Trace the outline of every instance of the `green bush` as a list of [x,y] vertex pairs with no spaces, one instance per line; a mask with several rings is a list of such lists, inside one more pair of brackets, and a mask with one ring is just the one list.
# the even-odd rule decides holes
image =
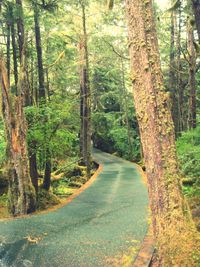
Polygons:
[[130,119],[130,126],[132,126],[130,130],[132,149],[132,155],[129,155],[129,148],[127,128],[124,117],[119,113],[112,113],[96,112],[93,116],[93,135],[92,137],[95,147],[109,153],[116,153],[120,156],[130,160],[140,160],[140,143],[137,131],[137,126]]
[[180,168],[184,176],[192,179],[196,185],[200,185],[200,127],[196,128],[196,129],[183,133],[181,137],[177,140],[177,149],[180,166]]

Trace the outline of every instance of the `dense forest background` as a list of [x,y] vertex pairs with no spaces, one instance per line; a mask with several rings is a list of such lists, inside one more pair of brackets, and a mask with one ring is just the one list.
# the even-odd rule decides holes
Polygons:
[[[127,32],[124,3],[116,0],[113,8],[111,0],[107,7],[103,1],[82,1],[78,2],[49,0],[45,1],[18,0],[14,1],[0,1],[1,13],[1,31],[0,35],[1,53],[1,64],[6,66],[11,94],[7,100],[4,90],[2,98],[2,114],[7,123],[0,121],[0,162],[1,166],[0,181],[0,208],[2,216],[8,216],[5,207],[8,199],[10,212],[14,214],[20,213],[18,200],[14,197],[17,185],[14,177],[7,195],[8,179],[8,158],[12,156],[8,152],[9,143],[15,142],[12,133],[13,125],[18,120],[16,137],[22,147],[27,141],[27,155],[12,158],[12,164],[21,165],[27,156],[30,176],[36,192],[37,196],[29,199],[31,203],[29,207],[34,206],[37,198],[37,209],[43,209],[59,202],[65,197],[73,193],[75,189],[85,183],[95,168],[91,155],[89,140],[91,136],[94,147],[135,162],[140,162],[143,166],[143,154],[140,143],[139,130],[132,98],[128,49]],[[164,11],[155,3],[154,8],[159,40],[161,61],[164,77],[165,89],[171,97],[171,109],[175,127],[178,156],[183,179],[183,191],[189,199],[199,229],[200,178],[200,131],[199,120],[200,46],[199,15],[194,12],[199,6],[198,1],[174,1],[170,9]],[[19,136],[23,136],[26,140],[21,140]],[[25,163],[23,170],[27,167]]]

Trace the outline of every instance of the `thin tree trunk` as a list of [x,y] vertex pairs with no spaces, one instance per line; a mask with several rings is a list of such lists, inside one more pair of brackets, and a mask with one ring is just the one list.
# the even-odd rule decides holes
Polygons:
[[[35,27],[36,47],[37,51],[38,69],[39,89],[39,101],[40,105],[46,104],[46,100],[45,83],[44,71],[43,62],[43,53],[41,43],[40,23],[39,22],[39,9],[37,3],[37,1],[35,1],[34,6],[34,17]],[[50,156],[51,156],[50,150],[47,138],[46,132],[45,131],[46,152],[45,171],[43,184],[43,188],[47,190],[49,190],[51,181],[51,160]],[[45,123],[47,124],[48,119],[46,116],[46,121]]]
[[11,34],[10,23],[7,23],[7,61],[6,68],[7,66],[8,80],[10,84],[10,55],[11,39]]
[[44,178],[43,187],[45,190],[49,190],[50,189],[51,181],[51,153],[48,145],[47,143],[46,153],[45,168],[45,173]]
[[18,13],[17,22],[18,38],[19,48],[20,57],[20,61],[21,61],[22,55],[22,51],[24,47],[24,26],[23,13],[22,0],[16,0],[17,10],[17,12],[18,10],[17,15]]
[[176,155],[174,129],[170,108],[170,104],[169,94],[164,90],[163,79],[161,68],[156,30],[153,13],[152,1],[126,0],[126,4],[129,33],[129,47],[131,62],[131,74],[133,86],[133,91],[136,113],[139,125],[142,145],[147,173],[149,194],[153,229],[157,244],[159,259],[159,266],[195,266],[191,255],[194,249],[193,236],[194,226],[181,190],[180,179]]
[[21,68],[20,75],[20,79],[18,85],[20,92],[19,96],[15,98],[14,105],[12,102],[12,98],[10,94],[6,68],[3,60],[1,55],[0,62],[1,85],[2,87],[2,112],[5,124],[6,133],[7,139],[7,149],[9,176],[9,198],[8,202],[9,206],[9,209],[13,215],[27,214],[35,210],[35,206],[36,202],[34,189],[32,185],[29,171],[28,164],[26,141],[26,124],[23,109],[23,79],[24,75],[23,72],[23,68]]
[[[187,45],[189,57],[188,63],[189,67],[189,78],[188,82],[189,88],[189,108],[188,125],[190,129],[196,127],[196,53],[194,45],[194,33],[193,26],[191,23],[190,19],[189,17],[187,24],[187,36],[188,40]],[[191,7],[190,3],[189,6],[190,7]],[[192,12],[189,13],[192,14]]]
[[14,23],[12,18],[11,23],[11,28],[12,44],[13,56],[14,72],[15,85],[16,95],[18,95],[17,84],[18,86],[18,71],[17,56],[17,49],[15,35],[15,28]]
[[37,163],[36,146],[36,142],[33,141],[30,145],[29,143],[29,161],[30,175],[32,182],[33,185],[37,194],[38,191],[38,174]]
[[170,52],[170,61],[169,80],[169,90],[171,94],[172,108],[172,118],[174,123],[175,129],[175,135],[178,136],[179,130],[179,114],[178,110],[179,110],[178,106],[177,87],[177,83],[176,66],[175,53],[176,55],[175,46],[175,37],[176,19],[176,15],[174,11],[172,11],[171,14],[171,33]]
[[45,102],[45,85],[44,74],[42,50],[41,41],[41,37],[39,19],[39,9],[37,3],[37,1],[35,1],[34,6],[34,14],[35,30],[36,48],[37,52],[38,68],[39,89],[39,96],[40,102]]
[[178,20],[177,39],[176,43],[177,57],[177,64],[176,62],[177,68],[177,85],[178,99],[179,117],[179,129],[181,133],[185,128],[184,109],[184,89],[181,72],[182,71],[181,56],[181,34],[182,26],[181,28],[182,16],[182,11],[181,13],[182,6],[180,6],[178,10]]
[[80,80],[80,88],[81,100],[80,107],[81,111],[80,112],[81,119],[80,140],[80,147],[81,157],[83,161],[83,164],[86,166],[87,170],[87,176],[89,179],[90,175],[90,171],[91,149],[91,98],[89,78],[89,65],[88,54],[87,39],[86,20],[85,9],[85,5],[84,1],[80,1],[81,5],[82,13],[82,21],[83,35],[80,42],[79,47],[80,57],[81,61]]

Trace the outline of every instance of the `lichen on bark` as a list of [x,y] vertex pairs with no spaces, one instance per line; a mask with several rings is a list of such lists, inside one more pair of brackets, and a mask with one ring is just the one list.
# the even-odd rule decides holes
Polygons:
[[[129,47],[131,62],[131,71],[136,78],[133,84],[133,94],[138,121],[146,168],[148,181],[148,186],[152,219],[152,223],[157,246],[159,266],[195,266],[195,259],[192,255],[197,252],[196,244],[197,238],[197,234],[191,218],[190,211],[182,193],[179,170],[177,162],[174,131],[174,127],[170,110],[171,104],[169,94],[165,92],[161,68],[157,36],[151,0],[137,1],[126,0],[126,4],[129,34],[129,40],[134,40],[134,42],[129,42]],[[146,68],[148,62],[150,68]],[[138,46],[139,43],[143,45]]]

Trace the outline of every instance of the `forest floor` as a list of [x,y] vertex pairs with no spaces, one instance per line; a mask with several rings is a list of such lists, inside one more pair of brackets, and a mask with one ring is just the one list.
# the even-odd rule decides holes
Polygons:
[[148,229],[148,196],[147,189],[137,168],[134,164],[111,155],[96,151],[94,154],[96,160],[103,165],[103,169],[91,185],[68,204],[63,207],[52,212],[47,213],[14,220],[4,221],[0,222],[0,261],[5,267],[10,266],[41,266],[88,266],[130,266],[135,259]]

